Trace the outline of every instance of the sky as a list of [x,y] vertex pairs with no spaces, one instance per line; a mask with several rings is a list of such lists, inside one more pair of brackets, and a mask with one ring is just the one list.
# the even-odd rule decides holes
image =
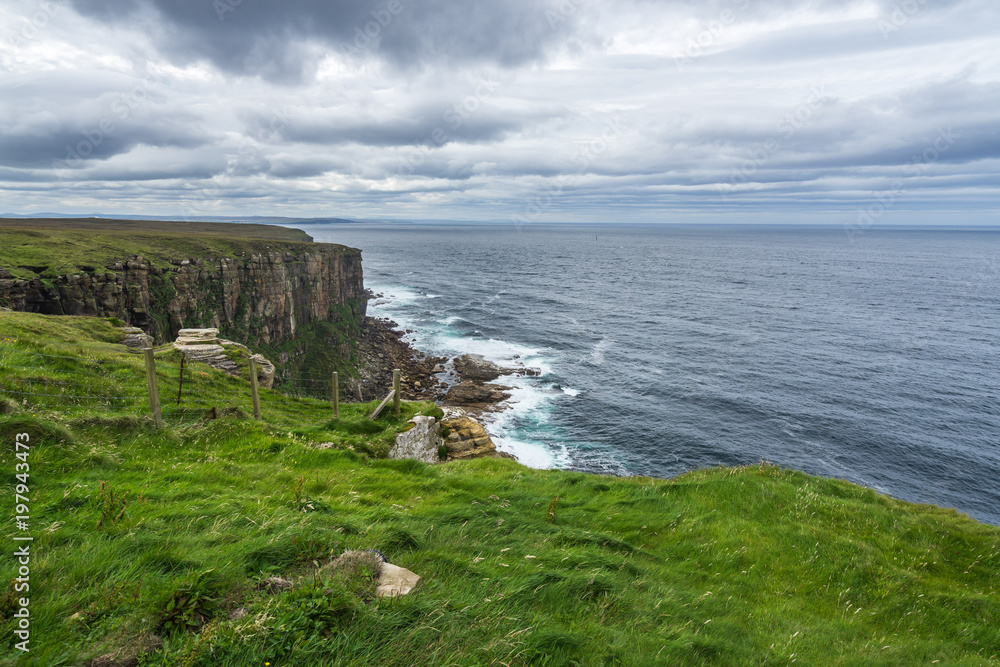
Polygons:
[[862,228],[895,224],[998,224],[1000,218],[1000,6],[993,0],[301,0],[6,0],[0,6],[0,213],[54,212],[168,216],[183,219],[225,215],[535,222],[821,222]]

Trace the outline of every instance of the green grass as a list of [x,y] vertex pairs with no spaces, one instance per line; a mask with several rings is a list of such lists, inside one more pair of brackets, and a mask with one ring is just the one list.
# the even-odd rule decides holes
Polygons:
[[[280,247],[281,251],[297,253],[310,251],[311,238],[300,230],[268,225],[178,222],[98,220],[22,220],[0,219],[4,242],[0,247],[0,268],[8,269],[16,278],[50,280],[58,276],[81,273],[108,272],[107,266],[141,254],[154,266],[165,269],[172,262],[193,258],[232,257],[265,252]],[[359,252],[343,247],[343,252]]]
[[[27,659],[13,650],[10,596],[0,596],[3,624],[1,664],[82,665],[107,652],[136,655],[160,636],[163,647],[143,653],[141,665],[649,665],[678,664],[995,665],[1000,648],[1000,530],[950,510],[901,502],[847,482],[818,478],[766,464],[695,471],[673,479],[615,478],[571,472],[531,470],[509,460],[487,459],[436,465],[378,459],[406,416],[368,422],[364,406],[348,406],[336,421],[323,401],[285,401],[275,394],[262,422],[234,416],[211,421],[179,421],[159,431],[140,412],[32,410],[30,405],[0,417],[0,472],[14,485],[14,434],[31,435],[32,651]],[[374,548],[425,578],[417,592],[398,601],[374,600],[364,576],[323,567],[343,550]],[[58,343],[55,328],[7,344],[20,350],[81,351],[111,364],[113,326],[48,317],[77,339]],[[286,576],[297,584],[292,591],[271,594],[259,586],[270,575]],[[242,381],[219,377],[203,387],[205,399]],[[5,581],[16,575],[13,557],[0,564]],[[407,414],[432,411],[429,404],[405,404]],[[335,442],[333,449],[316,449],[318,442]],[[3,535],[12,546],[13,525]]]

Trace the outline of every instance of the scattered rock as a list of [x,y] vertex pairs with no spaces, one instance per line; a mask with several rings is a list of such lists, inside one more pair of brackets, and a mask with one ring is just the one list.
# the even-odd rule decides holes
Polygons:
[[409,594],[420,584],[422,578],[409,570],[389,563],[383,563],[376,592],[376,597],[396,597]]
[[344,389],[346,394],[356,396],[360,393],[360,400],[364,401],[383,398],[392,387],[392,371],[396,368],[401,369],[401,392],[403,400],[435,400],[440,398],[437,380],[434,376],[436,366],[442,369],[445,359],[425,356],[413,348],[402,338],[404,333],[394,328],[395,322],[365,316],[356,348],[359,376],[354,384]]
[[256,589],[260,591],[265,591],[270,594],[276,594],[291,589],[293,586],[292,582],[281,577],[275,576],[270,576],[258,584]]
[[415,416],[410,422],[414,426],[396,436],[396,445],[389,451],[389,459],[413,459],[427,463],[435,463],[439,461],[438,449],[442,444],[440,436],[440,425],[433,416]]
[[448,452],[448,460],[465,459],[497,456],[496,446],[481,424],[468,416],[463,416],[444,420],[441,425],[450,432],[444,439],[444,444]]
[[374,593],[378,597],[394,597],[410,594],[419,584],[422,578],[409,570],[390,563],[379,550],[364,550],[348,551],[322,568],[321,572],[337,571],[344,572],[349,576],[366,576],[377,580],[377,586]]

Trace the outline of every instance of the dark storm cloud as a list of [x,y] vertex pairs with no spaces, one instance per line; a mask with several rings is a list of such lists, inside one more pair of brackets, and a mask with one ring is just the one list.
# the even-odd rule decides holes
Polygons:
[[209,138],[192,123],[194,119],[183,114],[172,116],[157,116],[130,119],[122,112],[71,118],[72,110],[65,110],[66,118],[45,118],[34,127],[6,128],[0,134],[0,163],[10,167],[31,168],[78,168],[86,162],[103,160],[126,153],[141,145],[190,149],[205,145]]
[[488,62],[513,67],[539,60],[568,33],[573,15],[550,21],[552,3],[535,0],[467,0],[460,2],[452,0],[285,0],[281,2],[240,0],[72,0],[77,12],[108,22],[151,23],[158,27],[156,39],[159,50],[176,62],[188,62],[202,57],[226,72],[260,76],[272,81],[297,82],[315,67],[308,42],[355,54],[382,57],[404,68],[429,63],[460,63]]
[[[280,138],[289,141],[313,144],[332,144],[355,143],[373,146],[410,146],[423,143],[441,145],[453,142],[476,143],[501,140],[507,134],[546,120],[546,115],[536,112],[517,114],[496,107],[465,116],[451,107],[442,112],[440,106],[381,113],[377,117],[357,115],[356,110],[333,113],[310,114],[309,118],[297,117],[295,121],[277,133]],[[252,134],[267,126],[262,118],[250,125]]]
[[16,45],[0,51],[0,189],[22,209],[58,210],[64,200],[93,211],[110,202],[147,212],[339,214],[360,217],[505,218],[535,204],[541,220],[632,215],[656,217],[666,211],[850,211],[903,177],[906,191],[895,206],[987,207],[1000,165],[1000,58],[995,39],[1000,19],[992,4],[981,0],[519,0],[509,2],[417,0],[70,0],[31,38],[5,42],[5,26],[23,26],[36,9],[36,0],[6,0],[0,6],[0,41]]

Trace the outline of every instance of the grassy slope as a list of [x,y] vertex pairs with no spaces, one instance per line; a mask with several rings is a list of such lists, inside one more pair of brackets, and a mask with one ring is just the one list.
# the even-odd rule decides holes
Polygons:
[[[43,277],[48,278],[91,270],[103,271],[106,266],[135,255],[143,255],[155,266],[165,268],[171,261],[191,258],[234,257],[244,253],[264,252],[277,246],[296,252],[309,249],[310,236],[299,230],[267,225],[136,221],[69,220],[18,220],[0,219],[0,266],[19,278]],[[348,253],[358,251],[344,248]]]
[[[146,665],[505,664],[930,664],[991,664],[1000,652],[1000,531],[948,510],[900,502],[845,482],[821,479],[767,465],[696,471],[671,480],[621,479],[567,472],[530,470],[505,459],[431,465],[370,459],[349,448],[380,450],[401,424],[392,418],[374,427],[362,416],[368,406],[350,407],[339,421],[318,401],[283,401],[277,396],[264,404],[269,424],[240,419],[184,423],[159,432],[135,414],[27,409],[0,419],[0,471],[13,484],[12,433],[31,432],[32,531],[35,537],[32,573],[33,658],[39,665],[78,664],[107,651],[133,652],[151,634],[165,635],[164,648],[143,658]],[[119,364],[113,328],[99,320],[0,315],[0,379],[27,352],[80,353],[95,363]],[[316,566],[346,548],[376,548],[424,577],[424,588],[404,600],[376,602],[355,596],[365,581],[316,573]],[[171,600],[190,599],[192,590],[220,600],[212,621],[194,633],[164,633],[160,628]],[[278,573],[300,582],[296,590],[272,596],[255,588],[265,575]],[[197,391],[230,395],[240,383],[208,371]],[[5,621],[0,661],[14,664],[8,609],[0,599]],[[39,371],[55,378],[70,373],[58,359]],[[0,576],[13,577],[13,559],[3,559]],[[336,441],[338,449],[316,450],[316,441]],[[229,612],[242,607],[248,614],[230,621]]]

